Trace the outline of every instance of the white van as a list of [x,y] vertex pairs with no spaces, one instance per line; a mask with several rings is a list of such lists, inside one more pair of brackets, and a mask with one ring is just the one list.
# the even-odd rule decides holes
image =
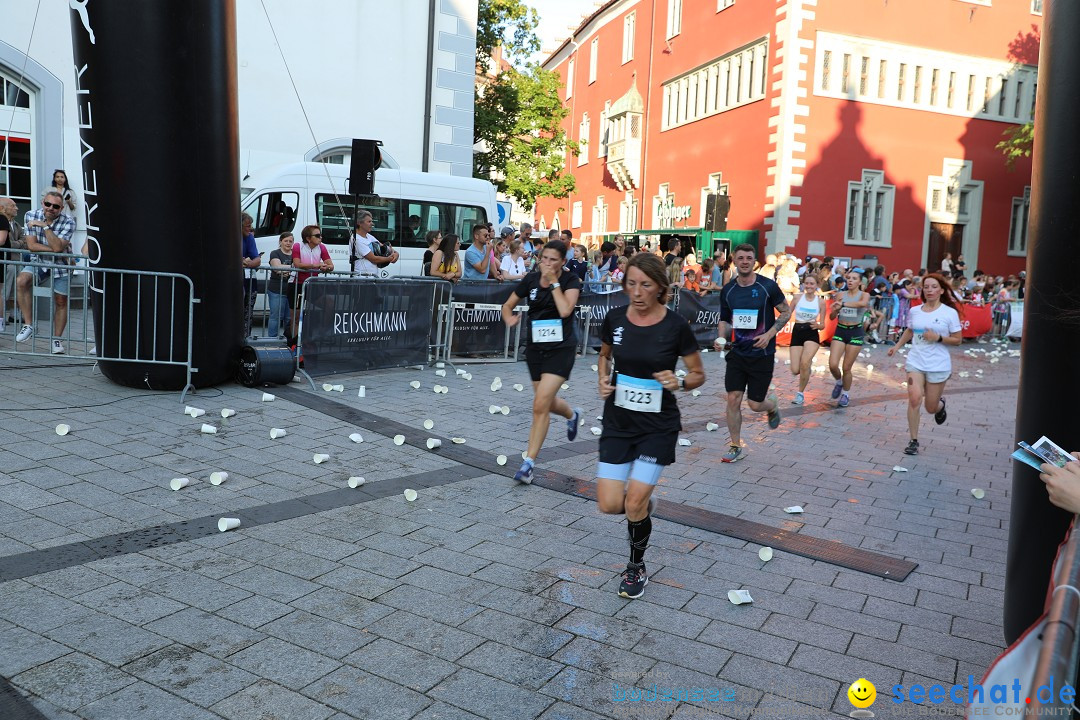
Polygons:
[[[381,277],[423,275],[422,259],[427,246],[424,238],[430,229],[459,234],[464,245],[470,243],[472,226],[497,217],[495,189],[489,181],[447,175],[383,168],[376,170],[375,196],[359,196],[359,206],[372,212],[375,225],[373,233],[379,240],[390,243],[399,253],[399,261],[382,268]],[[341,164],[300,162],[265,168],[246,177],[241,184],[241,206],[254,220],[254,232],[259,251],[264,253],[264,266],[271,251],[278,248],[280,232],[293,232],[298,243],[304,226],[319,225],[337,271],[349,271],[349,242],[352,232],[355,207],[347,187],[348,167]]]

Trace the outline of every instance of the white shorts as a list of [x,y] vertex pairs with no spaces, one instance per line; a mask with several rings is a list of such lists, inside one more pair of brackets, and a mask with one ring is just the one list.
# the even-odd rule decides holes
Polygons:
[[927,372],[910,367],[906,367],[906,371],[910,373],[919,373],[924,375],[926,383],[937,384],[946,382],[951,376],[951,371],[937,371]]

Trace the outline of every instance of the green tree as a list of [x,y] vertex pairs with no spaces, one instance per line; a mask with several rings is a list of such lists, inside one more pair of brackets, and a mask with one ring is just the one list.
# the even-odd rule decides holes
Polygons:
[[[568,149],[576,155],[578,145],[569,141],[561,125],[569,112],[559,98],[560,81],[557,74],[526,60],[540,48],[535,33],[537,14],[520,0],[480,0],[477,39],[478,76],[490,80],[477,83],[474,107],[474,142],[480,147],[474,158],[474,176],[492,181],[499,190],[515,198],[526,211],[531,210],[539,196],[566,197],[575,187],[574,177],[565,172],[564,161]],[[492,65],[495,48],[501,46],[510,65],[491,77],[486,71]]]
[[1018,159],[1031,156],[1033,141],[1033,123],[1029,122],[1022,125],[1011,127],[1003,132],[1005,138],[994,146],[1004,154],[1007,168],[1013,170]]

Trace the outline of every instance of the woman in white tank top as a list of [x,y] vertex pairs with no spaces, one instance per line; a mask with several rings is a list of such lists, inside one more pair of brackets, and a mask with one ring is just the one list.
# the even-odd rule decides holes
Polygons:
[[798,295],[798,300],[794,308],[792,320],[793,324],[790,348],[790,366],[792,374],[799,378],[799,389],[792,402],[796,405],[802,405],[804,401],[804,392],[810,378],[812,362],[821,345],[819,332],[825,325],[825,301],[817,295],[818,282],[815,276],[808,272],[803,279],[803,294]]

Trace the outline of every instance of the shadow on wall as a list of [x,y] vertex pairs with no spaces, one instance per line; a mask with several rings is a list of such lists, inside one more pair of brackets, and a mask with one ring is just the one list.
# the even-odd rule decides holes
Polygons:
[[[814,208],[812,216],[820,219],[808,226],[800,222],[800,241],[825,241],[827,255],[860,259],[865,255],[878,256],[881,262],[900,255],[909,267],[918,263],[921,257],[925,214],[923,206],[915,201],[911,185],[897,185],[883,158],[873,154],[859,134],[863,111],[858,102],[845,100],[838,110],[839,129],[823,148],[819,161],[807,170],[800,193],[801,201],[797,208]],[[866,244],[876,239],[892,246],[881,248]],[[846,237],[828,233],[828,228],[841,228]],[[861,244],[847,244],[848,239]],[[911,143],[917,143],[919,138],[912,138]]]

